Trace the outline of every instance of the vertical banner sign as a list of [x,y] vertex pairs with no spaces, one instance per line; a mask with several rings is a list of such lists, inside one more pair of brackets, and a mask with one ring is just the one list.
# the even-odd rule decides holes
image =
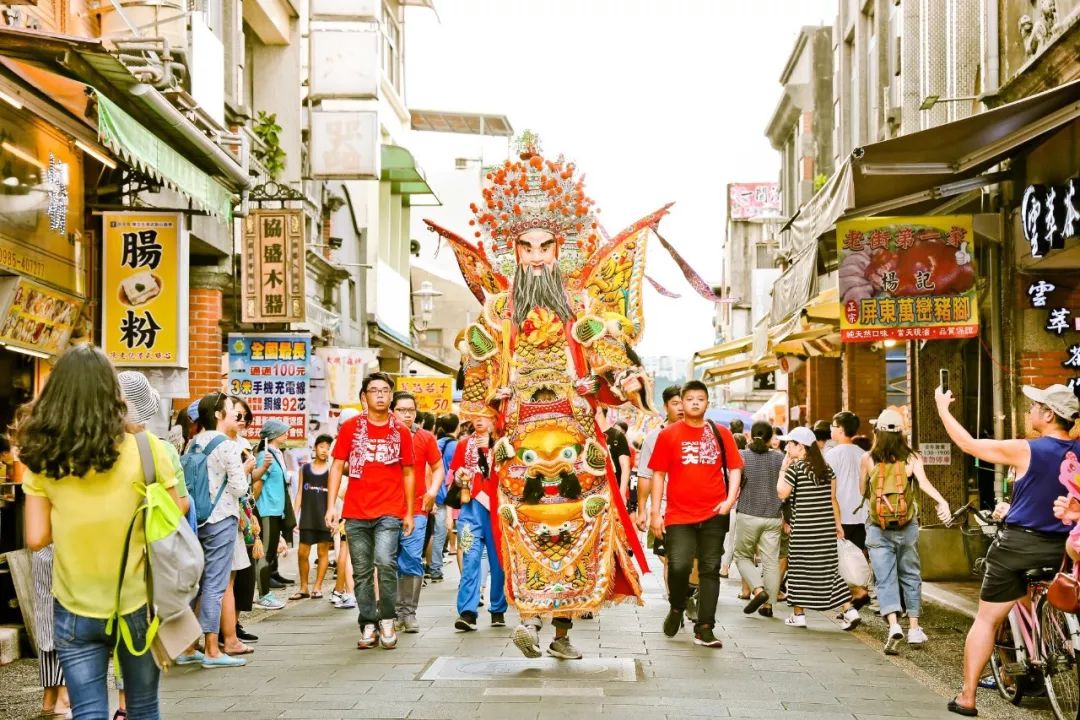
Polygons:
[[839,291],[841,299],[841,341],[846,342],[871,342],[883,340],[974,338],[979,332],[973,229],[971,215],[949,216],[859,218],[837,224],[839,263]]
[[187,324],[188,248],[182,213],[164,213],[116,212],[103,214],[102,295],[103,320],[102,347],[114,363],[121,366],[166,367],[187,367]]
[[289,425],[288,444],[292,446],[305,445],[308,417],[309,366],[311,349],[310,335],[298,333],[263,334],[230,334],[228,343],[229,353],[229,393],[245,399],[252,412],[254,421],[248,426],[246,437],[257,442],[262,425],[271,418]]
[[335,405],[343,406],[359,402],[362,382],[368,370],[378,366],[378,358],[376,350],[365,348],[338,348],[322,347],[315,350],[316,355],[323,359],[327,389],[327,401]]
[[241,304],[242,322],[261,323],[285,323],[306,321],[306,311],[304,291],[305,271],[304,219],[302,210],[279,209],[275,210],[253,210],[244,220],[242,271],[243,300]]
[[415,397],[418,411],[433,413],[437,416],[451,412],[453,389],[453,379],[446,376],[421,377],[417,376],[402,376],[395,379],[396,390],[409,392]]

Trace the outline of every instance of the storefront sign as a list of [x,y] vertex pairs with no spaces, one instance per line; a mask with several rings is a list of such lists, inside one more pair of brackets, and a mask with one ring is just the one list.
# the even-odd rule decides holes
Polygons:
[[1027,187],[1022,200],[1021,213],[1022,225],[1025,237],[1029,242],[1032,256],[1041,257],[1053,249],[1063,249],[1065,239],[1080,235],[1080,179],[1073,179],[1062,185],[1032,185]]
[[728,220],[745,220],[756,218],[780,217],[782,208],[779,183],[734,183],[728,185]]
[[381,148],[377,113],[373,111],[326,111],[312,109],[311,114],[311,126],[310,157],[312,176],[316,178],[332,179],[380,179]]
[[395,390],[410,392],[415,397],[418,411],[433,413],[437,416],[451,412],[451,408],[453,392],[453,379],[446,376],[421,377],[417,376],[402,376],[395,379]]
[[362,380],[367,373],[378,366],[377,350],[366,348],[329,348],[325,347],[316,349],[316,354],[323,360],[326,383],[326,398],[329,403],[341,406],[359,402]]
[[951,465],[952,460],[951,451],[952,446],[951,443],[919,443],[919,453],[924,465]]
[[302,322],[306,320],[306,307],[304,294],[305,272],[304,223],[303,210],[276,209],[265,210],[253,210],[244,220],[244,241],[241,278],[243,291],[241,317],[245,323],[279,323]]
[[841,302],[841,339],[845,342],[870,342],[889,339],[947,339],[973,337],[979,332],[973,229],[971,215],[948,216],[864,218],[838,223],[839,278]]
[[366,99],[378,97],[382,65],[380,61],[380,42],[382,37],[377,29],[355,28],[342,28],[340,23],[334,28],[312,30],[310,34],[310,95],[312,99],[335,98]]
[[80,315],[83,302],[76,297],[58,292],[24,278],[11,277],[0,279],[0,343],[54,356],[62,353],[66,347]]
[[230,334],[228,342],[229,356],[229,392],[244,399],[252,410],[253,422],[246,430],[246,438],[257,440],[263,424],[270,419],[276,419],[289,426],[288,445],[304,445],[307,432],[308,416],[309,369],[311,347],[310,335],[297,333],[263,334]]
[[188,268],[187,236],[181,213],[116,212],[103,214],[102,297],[102,347],[114,363],[121,366],[187,367],[187,302]]

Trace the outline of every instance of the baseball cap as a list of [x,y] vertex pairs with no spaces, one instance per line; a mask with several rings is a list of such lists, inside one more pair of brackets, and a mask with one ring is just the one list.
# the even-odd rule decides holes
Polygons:
[[283,422],[273,419],[268,419],[262,426],[260,433],[260,439],[272,440],[287,433],[290,427]]
[[128,407],[126,421],[139,425],[146,425],[157,416],[161,409],[160,395],[151,385],[145,375],[136,371],[123,371],[118,373],[118,378],[121,390]]
[[885,409],[874,422],[875,429],[887,432],[902,432],[904,429],[904,418],[898,411],[890,409]]
[[780,436],[779,440],[784,442],[793,441],[805,446],[809,446],[815,444],[817,439],[814,433],[810,428],[804,427],[797,427],[785,435]]
[[1048,407],[1058,416],[1070,421],[1075,420],[1080,414],[1080,400],[1073,391],[1063,384],[1055,384],[1044,389],[1040,389],[1034,386],[1024,386],[1022,389],[1025,396],[1032,400]]

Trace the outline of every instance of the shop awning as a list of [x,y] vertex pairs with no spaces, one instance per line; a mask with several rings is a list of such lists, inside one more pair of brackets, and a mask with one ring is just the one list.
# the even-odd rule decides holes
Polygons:
[[723,343],[719,344],[708,349],[696,352],[693,358],[693,363],[697,365],[722,359],[730,356],[748,351],[752,345],[753,339],[753,335],[749,335]]
[[404,354],[440,372],[455,378],[459,369],[449,365],[402,340],[394,333],[378,323],[369,323],[369,340],[372,345],[379,346]]
[[[383,144],[381,148],[381,180],[391,182],[391,194],[404,196],[403,203],[408,206],[438,206],[442,204],[428,183],[424,174],[409,151],[403,147]],[[430,196],[435,202],[418,203],[412,200],[412,196]]]
[[704,371],[704,381],[708,384],[716,384],[729,382],[763,373],[776,371],[779,367],[775,357],[766,357],[759,361],[747,360],[738,360],[714,367]]

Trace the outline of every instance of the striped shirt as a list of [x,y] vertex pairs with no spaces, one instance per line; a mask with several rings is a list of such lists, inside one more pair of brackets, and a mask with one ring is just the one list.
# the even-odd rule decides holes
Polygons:
[[783,453],[775,450],[768,450],[764,453],[757,453],[749,449],[739,451],[744,463],[743,474],[743,485],[737,506],[737,513],[764,518],[780,518],[782,502],[777,495],[777,486],[784,457]]

